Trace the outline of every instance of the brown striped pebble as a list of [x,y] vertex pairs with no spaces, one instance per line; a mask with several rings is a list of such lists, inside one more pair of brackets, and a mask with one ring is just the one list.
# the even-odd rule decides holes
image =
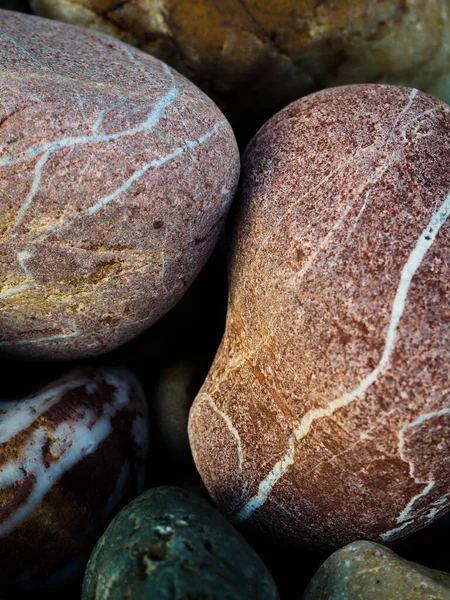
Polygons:
[[59,585],[80,575],[91,548],[115,513],[143,490],[148,442],[148,430],[146,401],[139,383],[129,371],[122,369],[83,369],[74,371],[36,393],[19,401],[0,401],[0,565],[4,584],[16,580],[25,585]]
[[391,86],[361,85],[324,90],[292,104],[272,118],[253,139],[244,158],[243,183],[231,257],[229,306],[226,333],[210,373],[190,412],[189,434],[195,460],[206,485],[219,507],[236,521],[294,542],[307,542],[322,548],[333,548],[358,539],[391,542],[429,523],[450,508],[450,168],[450,107],[418,90]]

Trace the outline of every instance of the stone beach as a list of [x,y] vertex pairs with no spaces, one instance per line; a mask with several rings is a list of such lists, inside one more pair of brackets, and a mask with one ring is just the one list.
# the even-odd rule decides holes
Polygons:
[[450,600],[450,311],[450,0],[0,0],[0,538],[1,600],[293,600]]

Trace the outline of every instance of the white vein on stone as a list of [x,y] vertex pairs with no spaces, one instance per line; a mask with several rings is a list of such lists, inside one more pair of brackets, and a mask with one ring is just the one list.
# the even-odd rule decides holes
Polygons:
[[265,503],[273,488],[294,460],[295,445],[309,433],[312,425],[315,421],[331,416],[339,409],[347,406],[366,393],[388,365],[394,346],[399,323],[404,311],[408,292],[413,278],[422,263],[426,253],[433,243],[442,226],[450,215],[450,193],[439,208],[432,216],[428,224],[419,237],[402,270],[399,283],[393,303],[383,354],[377,367],[365,377],[355,389],[330,402],[328,407],[310,410],[302,419],[299,425],[290,436],[288,450],[283,458],[277,462],[269,474],[260,482],[257,494],[251,498],[237,514],[235,520],[239,522],[247,520],[251,515]]
[[[5,537],[27,518],[59,479],[85,456],[92,454],[98,447],[112,432],[112,419],[118,411],[128,403],[129,393],[129,383],[110,372],[105,379],[107,383],[116,387],[113,403],[103,405],[103,413],[100,420],[96,411],[79,407],[77,411],[79,418],[74,424],[62,422],[49,438],[44,424],[38,427],[26,441],[19,456],[15,459],[0,466],[0,489],[6,489],[12,485],[22,486],[27,477],[33,474],[35,482],[31,493],[19,507],[0,523],[0,539]],[[59,458],[48,466],[43,462],[42,448],[49,443],[49,452]]]
[[238,458],[238,467],[241,472],[242,469],[244,456],[242,446],[240,435],[238,431],[234,425],[231,419],[228,415],[218,408],[210,394],[204,392],[200,392],[197,398],[197,402],[202,402],[200,401],[205,400],[215,413],[219,415],[223,420],[226,424],[228,429],[232,435],[236,442],[236,447]]
[[97,388],[96,384],[83,378],[74,378],[76,379],[64,382],[57,386],[34,395],[30,397],[25,401],[21,400],[7,401],[4,400],[0,401],[0,444],[4,443],[11,439],[21,431],[26,429],[45,412],[61,399],[61,396],[68,392],[81,386],[85,386],[88,394],[92,394]]
[[169,91],[156,102],[146,119],[142,122],[132,128],[113,133],[100,135],[96,134],[64,138],[50,142],[37,147],[30,148],[11,157],[7,157],[0,159],[0,167],[10,166],[28,161],[30,159],[42,155],[35,168],[35,173],[31,188],[24,204],[18,214],[12,228],[19,226],[31,203],[39,187],[42,170],[51,155],[64,148],[70,148],[74,146],[101,143],[120,139],[126,136],[133,136],[138,133],[151,131],[159,122],[166,109],[175,101],[179,94],[179,91],[174,81],[174,77],[168,66],[164,65],[166,71],[171,81],[171,85]]
[[[102,209],[112,201],[126,191],[150,169],[156,169],[177,157],[186,151],[200,145],[215,134],[228,121],[224,120],[215,124],[213,128],[197,139],[185,142],[175,150],[159,159],[155,159],[148,163],[138,170],[115,190],[97,201],[94,205],[87,209],[76,214],[72,219],[68,219],[65,226],[69,226],[73,221],[77,220],[85,215],[92,216]],[[61,223],[57,229],[62,229]],[[49,229],[55,226],[50,226]]]
[[78,337],[82,334],[77,328],[75,323],[72,319],[70,322],[71,331],[68,333],[59,334],[54,336],[36,338],[21,340],[12,340],[0,341],[0,347],[5,347],[26,345],[40,343],[49,342],[62,339],[66,339]]
[[30,283],[24,283],[11,288],[7,289],[1,292],[0,293],[0,298],[7,298],[11,296],[13,296],[19,293],[24,291],[30,287]]
[[[450,415],[450,408],[445,408],[438,411],[431,412],[421,415],[413,423],[407,423],[400,429],[399,434],[398,452],[402,461],[408,465],[410,478],[418,485],[424,485],[423,490],[411,498],[398,517],[397,522],[399,526],[384,533],[381,537],[383,541],[387,541],[393,537],[396,533],[402,530],[412,523],[417,517],[422,518],[422,515],[418,515],[412,514],[415,504],[421,499],[427,496],[435,486],[435,481],[432,473],[425,482],[415,474],[416,468],[414,462],[408,459],[405,452],[405,445],[406,443],[405,436],[409,430],[415,429],[428,420],[446,415]],[[436,514],[424,515],[428,518],[433,518]],[[437,514],[442,508],[436,510]]]
[[399,114],[396,119],[388,136],[388,141],[392,141],[397,126],[401,120],[407,113],[411,107],[417,94],[418,94],[419,90],[413,88],[408,98],[407,103],[403,109]]

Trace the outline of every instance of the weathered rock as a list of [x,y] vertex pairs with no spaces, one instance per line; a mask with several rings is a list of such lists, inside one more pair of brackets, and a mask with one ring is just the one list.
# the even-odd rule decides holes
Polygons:
[[0,352],[22,357],[59,359],[99,354],[122,344],[155,322],[180,299],[207,259],[217,239],[237,182],[239,157],[231,128],[211,100],[185,79],[158,60],[105,36],[40,18],[4,11],[0,13],[0,29],[5,32],[0,41],[1,76],[0,81],[0,182],[2,193],[0,209]]
[[201,499],[183,490],[173,487],[159,487],[146,492],[120,512],[110,525],[98,543],[89,561],[83,586],[83,600],[102,598],[108,596],[109,600],[120,600],[127,598],[153,600],[171,600],[175,598],[207,598],[211,600],[246,600],[253,598],[260,600],[278,599],[278,595],[272,578],[261,560],[235,529],[214,509]]
[[414,89],[371,85],[337,88],[319,92],[287,107],[264,126],[247,150],[230,267],[230,291],[226,333],[214,364],[191,409],[189,429],[194,458],[208,490],[222,511],[237,521],[294,542],[306,542],[321,548],[335,548],[360,538],[391,542],[431,522],[450,507],[449,309],[450,205],[450,107]]
[[[230,118],[241,120],[241,126],[256,115],[269,117],[289,102],[317,89],[350,83],[381,82],[414,86],[427,90],[433,88],[441,75],[449,73],[450,47],[447,42],[450,32],[450,0],[355,0],[351,1],[282,0],[161,0],[150,2],[142,0],[31,0],[32,7],[40,14],[103,31],[163,59],[193,80],[217,101]],[[437,89],[448,94],[448,90],[441,87]]]
[[118,369],[84,369],[74,371],[38,392],[21,400],[0,402],[0,565],[2,573],[2,592],[9,583],[15,582],[26,586],[57,585],[81,576],[91,549],[114,514],[142,491],[147,457],[148,434],[146,402],[139,384],[129,371]]
[[403,559],[384,546],[371,542],[361,541],[350,544],[339,550],[329,557],[315,575],[302,597],[303,600],[329,600],[334,597],[343,600],[450,600],[450,574],[430,569]]

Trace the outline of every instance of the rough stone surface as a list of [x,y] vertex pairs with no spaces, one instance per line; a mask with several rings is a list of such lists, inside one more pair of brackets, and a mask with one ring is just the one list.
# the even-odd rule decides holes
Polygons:
[[278,599],[278,595],[272,578],[261,560],[235,529],[214,509],[203,500],[190,493],[175,487],[159,487],[146,492],[120,512],[110,525],[98,543],[89,561],[83,586],[83,600],[106,598],[110,600],[120,600],[127,598],[153,600],[191,599],[226,600],[246,600],[253,598],[260,600]]
[[164,60],[188,76],[216,100],[230,118],[252,118],[259,113],[268,117],[291,101],[316,89],[351,83],[380,82],[409,85],[443,93],[450,100],[449,87],[439,83],[439,78],[448,74],[450,54],[450,5],[449,0],[339,0],[167,0],[31,0],[32,7],[40,14],[106,32]]
[[27,358],[71,358],[102,353],[127,341],[156,321],[180,299],[207,259],[217,239],[237,182],[239,157],[231,128],[213,102],[184,78],[159,61],[108,37],[60,23],[0,10],[0,96],[0,188],[3,196],[0,206],[0,352]]
[[450,107],[416,90],[391,86],[348,86],[322,91],[290,105],[268,122],[253,140],[244,159],[243,182],[230,261],[230,292],[226,333],[207,380],[191,408],[189,428],[194,459],[206,485],[218,506],[235,520],[295,542],[308,542],[326,550],[359,539],[389,542],[424,526],[450,507],[450,405],[449,401],[450,321],[450,234]]
[[450,600],[450,574],[430,569],[401,558],[392,551],[378,544],[363,541],[352,543],[334,553],[321,567],[302,596],[302,600],[329,600],[333,599],[350,600]]
[[2,574],[2,598],[6,585],[13,582],[28,586],[55,586],[81,576],[91,549],[114,514],[142,491],[147,457],[148,433],[146,401],[139,384],[129,371],[118,369],[84,369],[72,372],[33,395],[14,401],[0,401],[0,563]]

